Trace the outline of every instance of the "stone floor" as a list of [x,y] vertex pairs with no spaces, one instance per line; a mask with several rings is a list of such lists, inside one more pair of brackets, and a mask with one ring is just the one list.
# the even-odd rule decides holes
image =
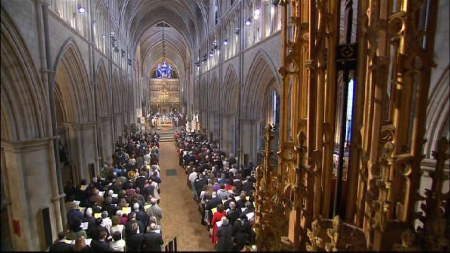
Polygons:
[[[160,205],[163,211],[164,216],[162,220],[164,242],[166,244],[175,237],[177,238],[178,251],[214,251],[208,232],[205,226],[200,224],[201,218],[196,202],[192,198],[192,194],[186,183],[186,175],[182,168],[178,165],[178,158],[174,142],[160,142],[160,157],[161,177],[162,181],[161,188],[161,200]],[[176,169],[176,175],[168,176],[166,171],[172,169]]]

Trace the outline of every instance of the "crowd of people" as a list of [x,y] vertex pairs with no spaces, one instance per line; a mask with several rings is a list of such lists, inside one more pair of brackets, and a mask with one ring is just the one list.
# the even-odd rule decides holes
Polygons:
[[201,224],[205,225],[210,232],[211,240],[217,251],[241,251],[245,247],[249,247],[255,244],[255,235],[253,227],[255,216],[254,195],[254,184],[256,183],[255,172],[255,168],[251,162],[248,166],[239,166],[237,160],[232,154],[228,155],[219,149],[216,143],[208,141],[206,135],[198,132],[188,132],[183,129],[175,133],[179,158],[179,163],[185,170],[187,175],[187,184],[192,190],[193,198],[198,202],[200,214],[202,215]]
[[58,234],[58,238],[50,248],[50,252],[61,251],[65,252],[112,251],[160,251],[163,244],[161,225],[163,213],[159,206],[160,194],[159,187],[161,183],[159,161],[159,135],[154,133],[135,131],[127,137],[127,141],[123,143],[117,143],[113,158],[113,166],[108,166],[101,172],[99,177],[93,177],[90,183],[83,179],[78,187],[69,182],[67,183],[64,189],[66,195],[67,217],[67,230]]

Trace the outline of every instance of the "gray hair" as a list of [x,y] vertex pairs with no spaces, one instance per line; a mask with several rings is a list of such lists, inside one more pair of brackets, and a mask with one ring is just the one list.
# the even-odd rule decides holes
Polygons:
[[222,220],[222,225],[228,225],[229,224],[229,220],[224,216],[223,218],[222,216],[221,222]]

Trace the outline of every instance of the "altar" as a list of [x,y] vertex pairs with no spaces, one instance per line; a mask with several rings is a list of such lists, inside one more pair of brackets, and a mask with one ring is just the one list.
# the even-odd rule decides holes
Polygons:
[[162,117],[158,118],[158,126],[163,127],[167,127],[165,128],[169,127],[169,128],[173,127],[173,123],[172,119],[168,118],[167,118]]

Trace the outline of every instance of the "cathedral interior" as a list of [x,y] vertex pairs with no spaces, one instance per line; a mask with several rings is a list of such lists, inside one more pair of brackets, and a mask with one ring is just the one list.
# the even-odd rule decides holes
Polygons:
[[[92,0],[1,0],[1,250],[46,251],[58,237],[58,233],[67,229],[67,207],[64,185],[68,179],[77,184],[99,177],[103,168],[112,164],[116,143],[123,141],[133,129],[148,129],[149,115],[179,113],[189,131],[203,134],[222,151],[236,158],[239,167],[254,163],[254,224],[255,242],[247,251],[450,251],[449,140],[450,136],[449,27],[450,0]],[[169,201],[183,201],[197,208],[191,195],[179,200],[166,170],[176,168],[161,157],[161,200],[164,213],[163,231],[176,210],[170,210]],[[201,250],[187,247],[187,233],[178,232],[178,250]],[[174,143],[161,144],[161,156],[175,155]],[[202,231],[203,243],[209,244],[207,231]],[[169,228],[163,236],[173,236]],[[191,226],[180,222],[179,228]],[[178,125],[171,134],[181,129]]]

